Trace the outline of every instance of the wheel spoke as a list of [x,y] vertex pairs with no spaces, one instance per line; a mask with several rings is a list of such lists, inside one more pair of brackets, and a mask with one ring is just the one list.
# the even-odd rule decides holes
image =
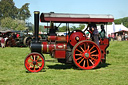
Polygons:
[[85,67],[85,61],[84,59],[83,67]]
[[91,54],[97,51],[98,50],[93,50],[95,51],[90,52]]
[[83,52],[84,52],[84,49],[80,46],[79,46]]
[[42,63],[42,60],[39,61],[38,59],[37,63]]
[[96,59],[92,57],[89,57],[93,60],[96,61]]
[[90,51],[96,46],[93,45],[89,51]]
[[93,56],[98,57],[98,53],[97,55],[92,54],[94,55],[90,55]]
[[36,55],[34,55],[34,62],[36,59]]
[[33,65],[33,63],[31,62],[26,62],[30,65]]
[[38,66],[39,69],[41,67],[37,64],[39,63],[35,64]]
[[32,67],[33,66],[29,66],[30,70]]
[[40,57],[36,59],[38,60],[37,61],[41,58]]
[[30,59],[32,61],[34,60],[30,58],[32,57],[27,58]]
[[92,64],[93,66],[94,64],[90,58],[89,60]]
[[75,56],[82,56],[82,54],[75,54]]
[[82,58],[84,57],[80,57],[75,60],[77,61]]
[[81,53],[84,53],[82,52],[81,51],[77,49],[75,50]]
[[87,49],[88,51],[90,47],[89,44]]
[[83,57],[79,63],[80,64],[84,59]]

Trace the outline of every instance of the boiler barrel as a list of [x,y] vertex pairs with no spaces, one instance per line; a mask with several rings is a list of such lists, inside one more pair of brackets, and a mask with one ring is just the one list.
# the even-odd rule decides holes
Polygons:
[[67,48],[67,44],[65,43],[56,43],[52,44],[54,43],[50,44],[49,42],[42,42],[42,43],[41,47],[42,45],[41,51],[42,49],[42,53],[50,53],[56,50],[66,50]]

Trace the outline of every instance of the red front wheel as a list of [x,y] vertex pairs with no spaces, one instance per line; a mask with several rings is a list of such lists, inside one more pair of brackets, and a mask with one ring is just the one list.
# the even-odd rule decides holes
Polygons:
[[98,65],[101,61],[101,52],[99,46],[95,43],[91,41],[85,40],[83,41],[82,41],[76,44],[73,49],[73,60],[76,66],[80,68],[80,69],[84,69],[89,70],[87,69],[92,69],[98,66]]
[[30,72],[38,72],[42,70],[44,66],[45,63],[44,58],[41,54],[34,52],[32,53],[31,53],[26,57],[25,61],[25,65],[26,69]]

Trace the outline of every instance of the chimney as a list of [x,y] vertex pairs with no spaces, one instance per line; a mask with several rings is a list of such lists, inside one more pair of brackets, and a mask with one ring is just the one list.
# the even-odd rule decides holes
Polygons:
[[36,42],[38,41],[39,29],[39,16],[40,12],[38,11],[34,11],[34,34]]

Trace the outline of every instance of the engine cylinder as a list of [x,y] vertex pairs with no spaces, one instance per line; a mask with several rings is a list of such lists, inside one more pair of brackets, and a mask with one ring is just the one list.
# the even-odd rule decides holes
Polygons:
[[67,42],[67,40],[68,40],[66,36],[48,36],[48,41],[52,42],[50,41],[55,42],[55,41],[58,42]]

